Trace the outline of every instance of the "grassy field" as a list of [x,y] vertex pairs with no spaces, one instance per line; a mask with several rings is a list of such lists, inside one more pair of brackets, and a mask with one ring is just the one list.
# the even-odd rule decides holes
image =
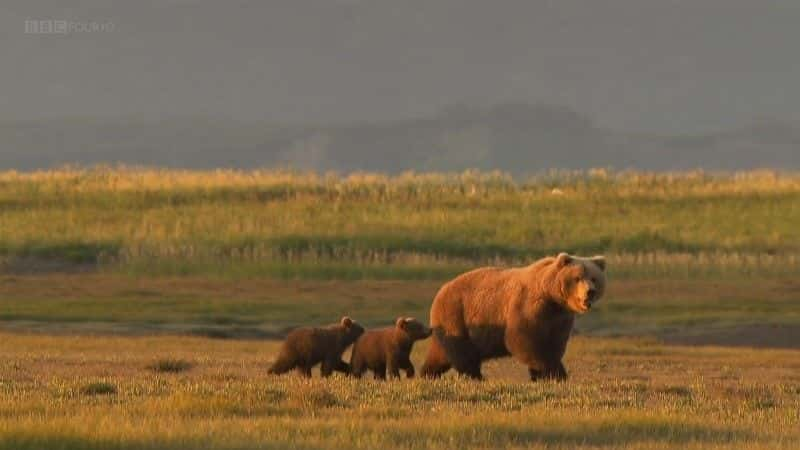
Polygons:
[[800,267],[800,175],[760,172],[715,175],[700,172],[676,174],[612,173],[600,170],[582,173],[553,173],[518,182],[498,173],[408,174],[392,178],[374,174],[358,174],[345,177],[274,171],[217,171],[205,172],[95,168],[28,173],[0,172],[0,266],[5,272],[18,273],[66,270],[102,270],[140,275],[201,275],[297,279],[442,279],[479,264],[519,264],[563,250],[581,254],[606,253],[618,278],[680,278],[789,277]]
[[[566,383],[531,383],[524,380],[524,370],[510,360],[493,361],[485,371],[489,381],[478,383],[449,376],[439,381],[411,380],[383,383],[342,378],[303,380],[296,376],[270,377],[264,373],[278,346],[275,342],[173,337],[55,337],[0,334],[0,449],[153,449],[334,448],[363,449],[386,448],[433,449],[468,448],[796,448],[800,443],[800,353],[796,350],[747,350],[712,347],[670,347],[648,340],[576,337],[571,344],[566,360],[572,378]],[[412,359],[419,365],[426,344],[418,345]]]
[[[0,172],[0,449],[55,449],[434,448],[698,448],[798,448],[800,442],[800,226],[800,175],[770,172],[661,174],[593,172],[548,174],[521,181],[499,174],[318,175],[276,171],[204,172],[95,168],[28,173]],[[487,382],[476,383],[450,375],[438,381],[412,380],[386,383],[337,377],[327,380],[267,376],[266,371],[285,332],[293,326],[331,323],[346,313],[369,327],[392,323],[398,315],[427,319],[429,304],[444,279],[479,264],[518,265],[557,251],[608,255],[608,290],[602,302],[579,319],[564,362],[571,374],[568,383],[529,383],[523,366],[507,358],[486,365]],[[416,346],[413,359],[419,369],[427,343]]]
[[[0,276],[0,327],[0,449],[79,449],[410,448],[667,448],[796,448],[800,443],[800,323],[797,280],[620,280],[610,284],[607,297],[577,323],[579,334],[572,339],[565,361],[571,376],[567,383],[529,383],[524,367],[509,358],[485,365],[486,382],[477,383],[450,375],[439,381],[409,380],[385,383],[343,378],[303,380],[296,376],[270,377],[265,373],[280,343],[273,339],[294,324],[322,324],[349,313],[369,326],[385,324],[398,314],[425,317],[438,281],[331,281],[235,280],[176,277],[136,278],[121,274]],[[419,369],[428,342],[417,344],[412,359]],[[787,346],[783,350],[732,346]]]

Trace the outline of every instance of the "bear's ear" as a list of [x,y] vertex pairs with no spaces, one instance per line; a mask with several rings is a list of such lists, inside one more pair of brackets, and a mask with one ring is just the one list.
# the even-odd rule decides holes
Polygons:
[[340,324],[346,328],[347,328],[351,327],[353,324],[353,320],[348,316],[343,316],[341,320]]
[[604,256],[595,256],[589,259],[599,267],[601,271],[605,272],[606,266],[606,260]]
[[408,320],[408,318],[402,317],[398,317],[396,321],[396,326],[397,328],[405,330]]
[[563,267],[573,262],[574,258],[570,255],[564,252],[558,254],[556,258],[556,263],[557,267]]

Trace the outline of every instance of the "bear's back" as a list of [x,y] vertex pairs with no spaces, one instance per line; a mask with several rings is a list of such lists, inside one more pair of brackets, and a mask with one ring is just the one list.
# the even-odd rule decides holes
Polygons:
[[464,327],[494,325],[504,325],[507,305],[517,299],[523,287],[518,269],[506,269],[494,267],[484,267],[462,274],[444,285],[436,296],[431,312],[431,326],[452,325],[458,327]]

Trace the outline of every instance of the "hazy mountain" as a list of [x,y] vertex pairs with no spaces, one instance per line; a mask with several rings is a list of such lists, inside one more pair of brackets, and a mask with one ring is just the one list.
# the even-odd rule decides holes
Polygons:
[[577,169],[604,167],[661,170],[704,168],[731,170],[768,167],[786,169],[800,169],[800,126],[777,120],[763,120],[746,127],[726,132],[676,136],[627,133],[600,128],[587,116],[564,107],[518,104],[503,104],[491,107],[458,106],[446,108],[429,117],[404,120],[386,120],[335,125],[301,126],[277,125],[209,117],[185,117],[157,120],[134,117],[0,121],[0,168],[25,170],[71,164],[119,163],[192,168],[234,167],[245,168],[288,166],[301,169],[349,171],[362,170],[374,171],[496,169],[522,175],[554,168]]

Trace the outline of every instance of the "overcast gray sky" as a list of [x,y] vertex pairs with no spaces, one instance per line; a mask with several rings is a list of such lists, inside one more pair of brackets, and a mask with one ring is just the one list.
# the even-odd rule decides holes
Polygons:
[[[800,121],[800,0],[526,0],[372,0],[170,0],[148,1],[80,0],[3,0],[0,4],[0,119],[65,116],[174,115],[207,115],[286,122],[319,122],[386,119],[427,115],[446,105],[459,103],[538,102],[568,106],[591,115],[600,126],[622,130],[691,133],[731,128],[765,116]],[[76,32],[66,35],[25,33],[26,19],[112,23],[111,31]]]

